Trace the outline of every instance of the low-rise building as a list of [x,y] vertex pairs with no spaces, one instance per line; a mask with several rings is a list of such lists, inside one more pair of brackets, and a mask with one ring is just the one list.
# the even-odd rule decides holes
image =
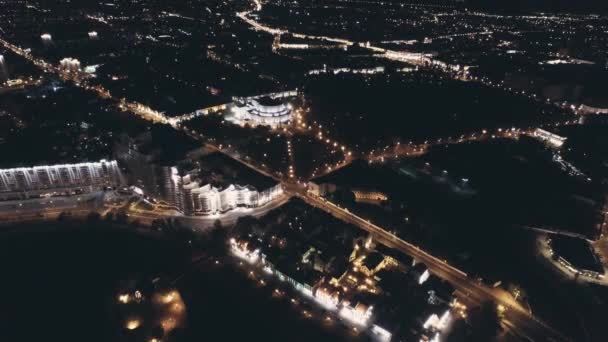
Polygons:
[[547,143],[552,147],[557,148],[561,147],[565,142],[568,139],[566,138],[542,129],[538,128],[534,131],[533,136]]
[[370,190],[357,189],[353,189],[352,191],[355,197],[355,202],[374,204],[379,204],[383,202],[388,200],[388,196],[382,192]]

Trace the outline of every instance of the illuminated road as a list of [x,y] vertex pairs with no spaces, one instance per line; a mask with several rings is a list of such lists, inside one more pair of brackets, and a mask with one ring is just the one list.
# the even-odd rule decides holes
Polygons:
[[8,214],[2,213],[2,218],[0,221],[0,225],[5,225],[17,223],[32,222],[46,221],[50,221],[57,220],[61,213],[67,213],[70,218],[75,219],[84,219],[91,213],[92,209],[83,209],[71,208],[69,209],[50,209],[37,213],[28,213]]
[[[292,32],[286,29],[273,28],[253,19],[249,15],[252,13],[262,11],[263,3],[258,0],[253,0],[254,5],[254,9],[246,11],[238,12],[235,15],[256,30],[277,36],[284,34],[289,34],[296,38],[305,39],[310,39],[336,43],[346,46],[351,46],[355,45],[373,52],[375,57],[388,59],[394,61],[403,62],[421,67],[430,67],[444,72],[451,77],[455,79],[470,82],[478,82],[483,84],[488,87],[499,88],[507,92],[520,95],[541,103],[551,104],[555,106],[569,111],[574,114],[584,114],[578,112],[574,105],[570,105],[566,102],[556,102],[542,96],[522,90],[517,90],[505,86],[504,81],[492,81],[486,77],[474,76],[469,74],[468,67],[446,63],[436,59],[431,55],[426,53],[405,51],[400,51],[387,49],[373,45],[369,41],[365,42],[357,42],[347,39],[325,36],[321,36]],[[465,35],[492,34],[488,32],[477,33],[462,34]],[[450,36],[440,36],[435,39],[447,38]]]
[[151,225],[153,220],[160,219],[173,218],[179,221],[189,227],[196,230],[203,230],[211,228],[218,219],[224,226],[229,226],[235,224],[240,217],[247,216],[259,217],[263,216],[270,211],[280,207],[284,204],[291,198],[291,194],[285,194],[280,197],[258,208],[237,208],[223,214],[203,216],[168,215],[161,212],[138,210],[128,210],[128,217],[131,219],[138,219],[142,224]]
[[127,101],[124,98],[120,99],[113,98],[109,91],[103,87],[99,85],[94,86],[88,85],[86,81],[92,76],[83,72],[68,72],[43,60],[43,59],[32,56],[29,52],[0,38],[0,45],[20,56],[26,59],[45,72],[56,74],[64,80],[73,82],[77,86],[89,91],[96,93],[100,98],[113,100],[117,102],[120,109],[131,112],[139,116],[143,119],[157,123],[169,123],[168,118],[163,114],[137,102]]
[[[421,53],[415,53],[404,51],[398,51],[386,49],[372,45],[368,42],[364,43],[358,43],[347,39],[325,36],[319,36],[293,32],[283,29],[273,28],[251,19],[249,16],[253,11],[245,11],[236,13],[239,18],[248,24],[256,30],[265,32],[274,35],[289,34],[297,38],[319,40],[327,42],[337,43],[342,45],[351,46],[356,44],[361,47],[378,54],[377,56],[391,60],[406,62],[414,65],[423,66],[429,65],[432,61],[429,55]],[[260,11],[262,8],[261,2],[255,1],[256,6],[255,11]]]
[[530,314],[527,310],[508,293],[503,290],[489,288],[468,277],[465,273],[450,265],[446,261],[435,257],[416,246],[399,238],[380,227],[328,201],[307,193],[303,187],[286,184],[285,187],[310,204],[327,212],[339,219],[357,226],[371,233],[377,241],[411,256],[424,263],[433,274],[449,282],[462,294],[468,297],[469,302],[480,303],[487,301],[492,301],[507,308],[505,316],[521,335],[525,335],[536,341],[568,341],[568,339]]
[[[497,128],[492,132],[485,130],[468,134],[464,134],[458,137],[440,138],[426,141],[422,143],[415,144],[411,143],[398,143],[391,146],[385,146],[383,149],[371,151],[364,159],[372,162],[382,162],[389,159],[418,156],[422,155],[428,152],[429,148],[436,146],[456,144],[477,141],[485,141],[495,139],[517,139],[522,135],[531,135],[537,128],[518,128],[512,127],[510,128]],[[577,119],[561,120],[549,123],[543,125],[539,125],[539,128],[547,128],[547,129],[579,124]]]
[[[519,303],[504,291],[486,287],[469,278],[466,274],[444,261],[433,256],[416,246],[401,239],[381,228],[331,203],[307,193],[304,188],[296,184],[283,181],[283,187],[291,194],[295,194],[311,205],[321,209],[346,222],[353,224],[370,233],[381,243],[412,256],[426,265],[437,276],[450,282],[462,294],[469,297],[472,302],[480,303],[484,301],[491,300],[503,305],[507,308],[506,316],[510,325],[517,327],[522,334],[535,341],[564,341],[566,338],[534,317]],[[0,39],[0,45],[27,59],[46,72],[55,73],[67,80],[72,80],[76,85],[95,92],[101,97],[111,99],[111,94],[104,88],[86,85],[86,76],[79,74],[67,74],[59,68],[34,57],[20,48]],[[236,15],[255,29],[274,34],[289,33],[296,37],[321,40],[349,45],[358,44],[352,41],[337,38],[305,35],[269,27],[255,21],[248,16],[252,12],[241,12]],[[388,59],[399,60],[418,65],[429,63],[428,57],[419,54],[387,50],[367,44],[359,44],[363,47],[373,51]],[[146,120],[154,122],[169,123],[169,121],[163,114],[136,102],[129,102],[123,99],[117,99],[120,108],[130,111]],[[409,155],[413,153],[424,153],[431,143],[420,145],[400,146],[391,151],[384,151],[370,157],[379,159],[392,155]],[[206,143],[211,148],[219,151],[252,169],[278,181],[282,181],[281,177],[270,171],[257,166],[213,145]],[[130,217],[147,223],[159,217],[158,214],[129,213]],[[461,138],[438,141],[434,144],[447,144],[480,139],[472,134],[469,139]],[[235,221],[242,213],[237,212],[225,218],[227,223]],[[264,210],[256,211],[254,215],[261,215],[275,207],[270,206]],[[278,208],[285,200],[272,203]],[[203,135],[188,134],[199,140]],[[222,217],[211,217],[207,219],[212,222]],[[201,220],[201,225],[210,223],[194,217],[193,220]],[[261,4],[256,1],[256,9],[261,10]],[[44,213],[53,217],[55,213]],[[15,216],[23,216],[17,212]],[[509,135],[508,131],[503,134]]]

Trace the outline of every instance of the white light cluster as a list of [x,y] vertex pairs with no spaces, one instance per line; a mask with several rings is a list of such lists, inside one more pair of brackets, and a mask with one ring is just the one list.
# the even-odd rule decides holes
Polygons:
[[65,58],[60,61],[60,65],[63,70],[67,72],[76,73],[80,71],[81,67],[80,60],[68,57],[66,58]]
[[17,168],[0,170],[0,192],[11,191],[27,191],[63,187],[83,186],[107,184],[108,185],[116,185],[120,184],[120,171],[116,161],[110,161],[102,160],[99,162],[72,164],[63,164],[47,166],[37,166],[29,168]]
[[339,312],[340,316],[346,319],[355,324],[365,326],[368,322],[368,321],[372,314],[373,306],[368,307],[362,304],[358,304],[354,307],[343,303],[343,305]]
[[236,256],[253,264],[259,260],[260,250],[258,249],[252,250],[248,249],[249,244],[245,242],[237,242],[233,237],[230,241],[231,250]]

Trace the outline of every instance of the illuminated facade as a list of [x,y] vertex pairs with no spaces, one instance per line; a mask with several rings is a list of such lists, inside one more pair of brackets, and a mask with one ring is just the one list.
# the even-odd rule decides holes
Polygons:
[[356,190],[352,190],[355,197],[355,201],[358,202],[364,203],[377,204],[388,200],[388,196],[382,192],[374,191]]
[[354,307],[349,304],[351,303],[343,302],[342,307],[340,311],[340,315],[353,323],[360,325],[366,325],[368,322],[372,314],[373,306],[358,302]]
[[179,208],[183,208],[182,187],[182,179],[176,167],[163,167],[162,170],[163,187],[165,198],[167,202],[175,207]]
[[3,55],[0,54],[0,84],[7,81],[8,79],[8,71],[5,63],[5,59]]
[[81,65],[79,60],[72,58],[67,57],[69,58],[65,58],[60,61],[60,65],[61,69],[67,72],[74,73],[78,73],[81,69]]
[[340,300],[340,293],[330,287],[324,286],[320,286],[315,293],[315,298],[318,303],[327,308],[334,310],[338,307]]
[[110,161],[103,160],[96,162],[73,164],[63,164],[47,166],[38,166],[27,168],[16,168],[0,170],[0,198],[4,199],[15,198],[27,198],[31,196],[53,191],[54,190],[79,188],[83,190],[92,190],[93,187],[116,186],[122,184],[122,178],[116,161]]
[[185,183],[183,184],[184,204],[185,212],[200,215],[206,215],[223,213],[238,207],[255,208],[264,205],[279,196],[283,192],[280,184],[261,192],[250,186],[230,185],[222,190],[208,184],[200,186],[198,182]]
[[392,333],[384,328],[376,324],[373,324],[371,329],[372,333],[376,335],[379,341],[386,342],[390,341],[392,337]]
[[249,186],[243,186],[231,184],[222,189],[215,187],[210,184],[201,185],[199,181],[192,180],[191,175],[179,176],[177,168],[172,167],[163,169],[163,177],[164,183],[165,199],[188,215],[211,215],[223,213],[236,208],[256,208],[264,205],[280,196],[283,192],[281,185],[277,184],[274,186],[263,191],[259,191],[253,187]]
[[260,252],[259,248],[255,248],[249,241],[232,238],[230,241],[230,246],[232,253],[242,259],[246,260],[252,264],[258,261],[260,256]]
[[583,104],[578,109],[579,112],[589,114],[608,114],[608,108],[604,108],[588,106]]
[[[424,288],[436,298],[435,291],[450,293],[440,301],[427,299],[430,310],[424,309],[417,312],[420,328],[416,334],[421,337],[420,341],[428,342],[432,341],[439,342],[449,330],[453,320],[451,297],[454,291],[453,287],[442,288],[441,284],[429,280],[430,273],[423,263],[419,263],[409,272],[403,272],[394,260],[378,252],[369,252],[374,247],[369,237],[363,245],[361,240],[355,244],[355,250],[364,250],[363,255],[351,260],[352,264],[337,278],[324,271],[314,270],[311,261],[316,249],[312,247],[302,249],[302,253],[285,258],[282,251],[274,250],[272,246],[277,247],[274,234],[270,237],[261,233],[248,233],[230,239],[230,243],[232,254],[245,261],[258,266],[266,273],[274,275],[277,279],[290,285],[304,295],[313,298],[317,304],[324,308],[324,320],[332,322],[332,314],[356,331],[368,331],[374,341],[385,342],[400,340],[408,332],[400,331],[404,312],[412,313],[409,309],[401,310],[400,303],[382,300],[383,296],[405,290],[404,284],[426,284]],[[411,266],[412,260],[404,262],[405,266]],[[368,259],[371,266],[363,263]],[[378,301],[383,304],[377,306]],[[297,245],[294,240],[293,246]]]
[[534,131],[533,136],[549,144],[553,147],[558,148],[562,146],[567,139],[558,135],[542,129],[538,128]]
[[292,120],[293,110],[293,106],[284,100],[289,97],[294,97],[298,95],[297,91],[283,92],[245,98],[234,98],[234,103],[232,107],[231,114],[226,119],[240,125],[249,124],[255,126],[267,126],[275,128],[288,123]]
[[273,105],[266,105],[262,104],[256,99],[252,99],[243,104],[237,104],[232,108],[233,118],[238,123],[264,126],[277,127],[281,125],[286,124],[292,119],[292,104],[284,103]]

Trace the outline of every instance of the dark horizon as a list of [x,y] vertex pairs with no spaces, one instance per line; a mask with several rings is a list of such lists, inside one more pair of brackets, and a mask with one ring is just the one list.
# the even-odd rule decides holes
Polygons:
[[608,9],[608,2],[600,0],[580,0],[575,1],[571,0],[466,0],[465,3],[471,7],[491,11],[502,11],[518,13],[527,12],[563,12],[586,13],[605,13]]

